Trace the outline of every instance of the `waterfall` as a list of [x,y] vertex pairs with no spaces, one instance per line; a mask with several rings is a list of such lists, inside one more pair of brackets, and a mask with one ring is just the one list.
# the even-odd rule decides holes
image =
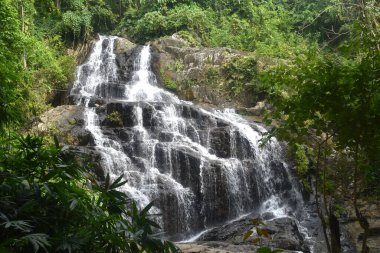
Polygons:
[[[133,70],[127,82],[119,78],[114,46],[117,37],[100,36],[86,62],[77,68],[77,78],[71,91],[78,105],[85,108],[86,129],[90,132],[94,140],[94,147],[101,156],[101,167],[114,179],[123,174],[128,182],[121,189],[142,207],[154,200],[153,213],[161,213],[159,221],[169,238],[177,240],[187,238],[206,229],[251,212],[263,213],[269,212],[275,217],[294,215],[301,198],[287,165],[282,156],[281,144],[275,139],[261,147],[260,140],[266,129],[258,124],[247,121],[232,110],[214,111],[202,109],[180,99],[160,86],[151,67],[151,46],[136,47],[140,54],[133,60]],[[118,122],[112,121],[109,115],[116,115]]]

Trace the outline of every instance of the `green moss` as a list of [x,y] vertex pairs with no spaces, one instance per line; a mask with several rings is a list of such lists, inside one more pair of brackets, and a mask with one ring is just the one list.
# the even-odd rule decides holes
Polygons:
[[176,82],[171,78],[169,76],[162,68],[160,71],[160,74],[163,86],[167,89],[171,91],[176,92],[178,91],[178,87]]
[[71,125],[75,125],[77,123],[76,120],[77,119],[71,118],[69,120],[68,118],[68,123]]
[[113,111],[113,112],[107,115],[106,118],[108,120],[117,126],[121,126],[123,125],[122,116],[119,112],[115,111]]
[[177,59],[178,60],[174,60],[176,61],[167,65],[169,66],[165,67],[169,70],[174,71],[180,71],[184,69],[184,63],[183,65],[182,61]]

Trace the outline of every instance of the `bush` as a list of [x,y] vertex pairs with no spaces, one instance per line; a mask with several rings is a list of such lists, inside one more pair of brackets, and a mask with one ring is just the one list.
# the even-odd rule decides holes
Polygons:
[[116,189],[126,183],[121,176],[112,182],[108,175],[103,183],[98,182],[92,174],[88,173],[89,168],[78,166],[72,155],[63,149],[56,146],[45,146],[43,139],[39,137],[25,136],[18,136],[3,146],[0,155],[0,252],[92,252],[177,252],[176,247],[171,243],[154,237],[154,232],[160,227],[149,218],[149,210],[152,204],[139,211],[135,203],[128,199],[125,193]]
[[202,9],[196,5],[192,4],[193,5],[180,5],[168,11],[165,15],[161,12],[157,11],[152,11],[147,13],[140,19],[134,22],[132,21],[128,15],[124,20],[122,26],[126,26],[126,30],[130,32],[132,38],[141,43],[157,38],[168,35],[171,35],[176,32],[181,31],[190,31],[198,37],[205,43],[208,41],[208,37],[207,37],[213,26],[213,13]]
[[257,75],[256,62],[255,57],[249,56],[242,58],[235,58],[231,60],[231,61],[224,65],[222,70],[226,80],[227,89],[234,95],[240,94],[242,92],[252,91],[254,88],[256,77]]
[[160,37],[167,34],[168,33],[167,22],[166,18],[159,12],[157,11],[153,11],[155,12],[150,12],[146,14],[140,19],[137,22],[135,26],[136,27],[130,28],[132,32],[132,36],[138,41],[147,41],[157,37]]

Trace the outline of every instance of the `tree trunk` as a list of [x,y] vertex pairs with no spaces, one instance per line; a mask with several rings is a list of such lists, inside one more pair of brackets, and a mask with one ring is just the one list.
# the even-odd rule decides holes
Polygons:
[[[25,16],[24,3],[22,0],[20,3],[20,7],[21,23],[21,30],[24,35],[26,31],[25,20]],[[26,69],[27,69],[27,62],[26,57],[27,59],[26,50],[24,46],[22,60],[23,64],[23,68]]]
[[317,211],[317,213],[321,221],[322,225],[323,232],[326,244],[327,249],[329,253],[331,253],[331,249],[329,240],[327,232],[327,224],[324,216],[323,211],[320,206],[319,198],[318,187],[319,179],[318,181],[319,176],[319,172],[321,159],[321,146],[323,145],[323,141],[322,143],[318,143],[318,150],[316,168],[316,173],[315,178],[316,176],[315,187],[315,196]]
[[119,18],[122,19],[122,13],[123,15],[122,10],[122,0],[119,0]]
[[334,253],[340,253],[341,251],[340,233],[340,229],[339,222],[337,218],[334,214],[334,212],[332,209],[331,205],[330,204],[329,219],[329,224],[330,230],[331,236],[330,234],[331,242],[331,252]]
[[367,245],[367,241],[369,234],[369,224],[367,220],[362,214],[359,209],[357,202],[358,192],[358,173],[359,153],[359,144],[357,144],[355,150],[355,159],[353,185],[354,186],[353,203],[356,217],[360,225],[364,231],[363,236],[362,246],[361,253],[369,253],[369,248]]

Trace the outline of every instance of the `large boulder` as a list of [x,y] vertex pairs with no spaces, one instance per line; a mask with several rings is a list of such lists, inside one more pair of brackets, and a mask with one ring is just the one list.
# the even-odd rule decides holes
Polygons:
[[93,139],[90,132],[85,129],[84,113],[84,109],[82,106],[68,105],[63,105],[51,109],[33,120],[31,124],[29,132],[48,137],[56,136],[61,144],[80,146],[93,145]]
[[[222,69],[233,60],[248,57],[253,57],[252,53],[232,49],[223,47],[217,48],[203,48],[193,47],[185,40],[175,33],[174,35],[162,38],[151,43],[158,58],[154,65],[155,72],[159,77],[161,83],[167,88],[177,93],[181,98],[192,101],[198,104],[208,104],[220,107],[227,107],[256,108],[252,111],[256,116],[262,114],[262,102],[255,107],[256,103],[259,102],[254,94],[247,92],[231,95],[231,87],[228,87],[229,77],[228,78]],[[250,114],[250,110],[246,110],[246,114]]]
[[[177,243],[177,245],[183,253],[243,253],[241,252],[248,253],[256,253],[259,247],[252,244],[248,245],[237,245],[224,242],[210,241],[209,242],[205,242],[183,243]],[[280,252],[285,253],[296,253],[300,251],[295,251],[283,250]]]
[[[256,226],[252,225],[252,220],[259,217],[255,215],[250,215],[240,219],[210,230],[199,237],[199,241],[218,241],[227,242],[236,245],[246,245],[267,246],[286,250],[306,252],[310,252],[307,246],[305,245],[304,240],[294,219],[285,217],[281,218],[270,219],[264,222],[264,225]],[[255,232],[246,240],[243,239],[243,235],[250,230],[255,231],[257,226],[268,231],[270,237],[258,236]]]

